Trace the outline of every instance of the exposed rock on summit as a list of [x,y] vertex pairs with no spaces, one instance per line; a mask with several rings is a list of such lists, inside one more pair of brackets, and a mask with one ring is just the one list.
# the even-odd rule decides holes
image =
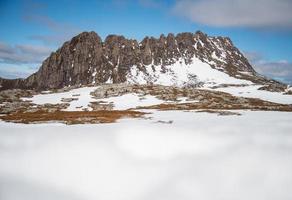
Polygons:
[[[162,74],[172,75],[178,79],[177,75],[173,75],[172,70],[172,65],[179,63],[185,66],[192,64],[194,58],[198,59],[202,62],[207,64],[214,69],[218,70],[238,79],[242,79],[251,81],[255,83],[268,84],[277,84],[277,88],[284,86],[274,81],[269,80],[257,74],[242,53],[235,47],[230,39],[226,37],[211,37],[199,31],[195,33],[185,33],[162,35],[158,38],[150,37],[145,37],[141,42],[116,35],[108,35],[104,41],[94,32],[84,32],[72,38],[71,41],[65,42],[61,48],[51,54],[42,64],[38,71],[25,79],[18,79],[14,80],[0,79],[1,90],[14,88],[43,90],[44,89],[61,88],[67,86],[75,86],[91,84],[95,85],[103,83],[120,83],[124,82],[137,83],[142,80],[146,84],[159,83],[159,76]],[[188,76],[196,78],[195,74],[188,74]]]

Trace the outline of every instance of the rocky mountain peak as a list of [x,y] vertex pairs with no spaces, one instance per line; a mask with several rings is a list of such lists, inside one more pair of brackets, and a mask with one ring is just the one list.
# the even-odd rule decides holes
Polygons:
[[136,40],[128,39],[123,36],[117,35],[110,35],[103,41],[97,33],[93,32],[83,32],[64,43],[62,47],[48,57],[37,72],[26,79],[10,80],[0,79],[1,89],[14,88],[27,88],[41,90],[41,89],[60,88],[67,86],[80,85],[107,83],[116,83],[127,82],[134,79],[136,80],[139,73],[145,83],[154,83],[157,78],[157,73],[165,74],[171,74],[171,66],[178,62],[181,64],[188,65],[192,64],[194,58],[198,59],[202,62],[207,64],[214,69],[224,72],[233,77],[255,81],[266,81],[258,76],[248,61],[239,50],[235,47],[230,39],[225,37],[211,37],[199,30],[195,33],[180,33],[176,35],[170,33],[166,36],[162,34],[159,38],[149,37],[145,37],[140,43]]

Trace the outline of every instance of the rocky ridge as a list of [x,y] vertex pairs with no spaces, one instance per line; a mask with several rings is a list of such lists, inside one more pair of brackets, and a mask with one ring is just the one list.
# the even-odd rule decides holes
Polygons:
[[0,78],[0,90],[11,89],[15,88],[41,90],[68,87],[66,86],[97,85],[104,83],[121,83],[126,82],[133,83],[137,83],[131,73],[132,68],[143,74],[143,83],[150,84],[155,84],[155,76],[151,78],[151,73],[162,74],[169,73],[172,65],[178,62],[189,66],[193,61],[194,57],[202,62],[207,64],[214,69],[225,73],[232,77],[251,81],[255,83],[269,85],[262,89],[283,91],[286,86],[277,82],[258,75],[241,52],[235,47],[230,39],[226,37],[211,37],[199,31],[195,33],[185,33],[162,35],[158,38],[150,37],[145,37],[141,42],[116,35],[108,35],[104,41],[94,32],[84,32],[74,37],[69,41],[64,43],[62,47],[48,57],[37,72],[25,79],[21,79],[9,80]]

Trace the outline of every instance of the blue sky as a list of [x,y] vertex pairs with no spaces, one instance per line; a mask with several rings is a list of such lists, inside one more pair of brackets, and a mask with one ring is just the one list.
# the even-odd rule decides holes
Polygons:
[[149,0],[54,0],[47,1],[26,0],[0,0],[0,76],[9,78],[24,77],[37,70],[42,60],[48,56],[51,51],[55,51],[61,44],[75,35],[83,31],[96,31],[103,39],[109,34],[121,34],[129,38],[134,38],[140,40],[145,36],[153,36],[157,37],[161,34],[185,32],[194,32],[200,30],[210,35],[218,35],[230,37],[236,46],[247,56],[258,71],[274,78],[288,82],[292,82],[292,15],[292,0],[286,0],[163,0],[159,1]]

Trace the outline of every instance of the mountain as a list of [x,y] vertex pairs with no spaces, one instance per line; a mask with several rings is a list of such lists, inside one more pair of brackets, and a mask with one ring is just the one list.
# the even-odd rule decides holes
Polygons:
[[69,41],[65,42],[61,48],[51,54],[42,64],[38,71],[25,79],[0,79],[1,90],[16,88],[40,90],[92,84],[96,85],[104,83],[122,83],[124,82],[142,84],[154,84],[184,86],[202,86],[217,87],[221,85],[238,85],[252,83],[267,85],[262,89],[277,90],[283,90],[286,86],[257,74],[243,54],[236,48],[228,37],[211,37],[199,31],[195,33],[185,33],[162,35],[158,38],[146,37],[140,42],[117,35],[108,35],[104,41],[94,32],[84,32],[74,37]]
[[112,123],[121,118],[128,117],[141,117],[147,114],[140,110],[186,110],[211,112],[223,115],[238,114],[230,111],[240,110],[283,111],[292,112],[292,88],[259,75],[252,67],[242,53],[235,47],[230,39],[225,37],[211,37],[201,32],[162,35],[157,39],[152,37],[146,37],[140,42],[128,39],[122,36],[110,35],[103,41],[95,32],[84,32],[64,43],[61,48],[51,54],[43,63],[38,71],[25,79],[0,79],[1,90],[0,95],[0,120],[21,123],[33,123],[55,121],[71,124],[80,123]]

